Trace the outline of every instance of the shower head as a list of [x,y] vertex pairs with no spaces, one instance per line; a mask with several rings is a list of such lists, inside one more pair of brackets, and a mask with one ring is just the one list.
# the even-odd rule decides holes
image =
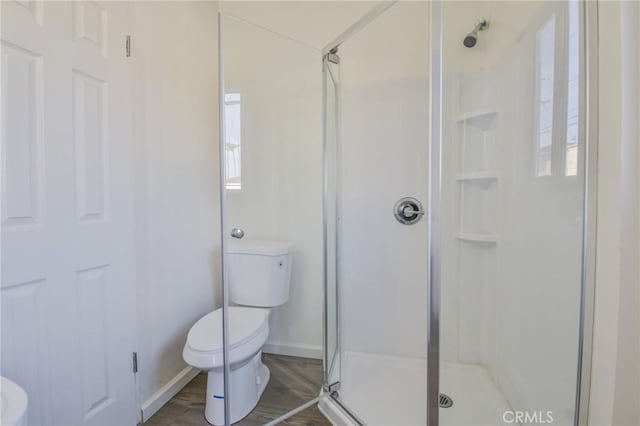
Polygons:
[[477,42],[477,33],[478,32],[474,31],[473,32],[466,35],[463,41],[463,45],[468,48],[471,48],[475,46]]
[[466,35],[463,41],[463,45],[468,48],[473,48],[477,44],[478,32],[484,30],[489,27],[489,21],[483,18],[479,20],[476,24],[474,29],[470,33]]

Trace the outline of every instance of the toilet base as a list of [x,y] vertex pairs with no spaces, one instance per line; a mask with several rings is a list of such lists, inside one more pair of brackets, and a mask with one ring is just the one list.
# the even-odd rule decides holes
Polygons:
[[[270,377],[270,372],[261,359],[262,352],[260,351],[253,357],[241,363],[231,366],[229,385],[229,391],[231,399],[230,416],[230,423],[235,423],[249,414],[256,406],[265,389]],[[205,417],[208,422],[216,426],[224,425],[224,371],[222,367],[208,371],[207,388],[205,407]]]

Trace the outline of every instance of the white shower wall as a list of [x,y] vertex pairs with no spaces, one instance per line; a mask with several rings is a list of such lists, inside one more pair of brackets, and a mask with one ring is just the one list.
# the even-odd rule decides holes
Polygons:
[[428,134],[428,27],[428,4],[421,2],[399,2],[339,47],[342,104],[339,164],[339,270],[341,343],[343,352],[362,352],[419,357],[426,356],[427,282],[427,222],[424,218],[416,225],[408,226],[400,224],[393,216],[393,206],[398,199],[408,196],[417,197],[427,208]]

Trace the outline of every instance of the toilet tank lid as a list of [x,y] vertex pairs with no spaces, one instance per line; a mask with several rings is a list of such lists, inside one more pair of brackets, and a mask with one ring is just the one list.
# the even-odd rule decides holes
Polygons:
[[262,240],[239,240],[230,242],[226,253],[237,254],[253,254],[269,256],[276,256],[288,254],[290,253],[294,243],[290,241]]

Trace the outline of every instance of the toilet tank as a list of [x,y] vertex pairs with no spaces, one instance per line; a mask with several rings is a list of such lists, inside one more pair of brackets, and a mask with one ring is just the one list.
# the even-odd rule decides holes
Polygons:
[[268,307],[274,307],[286,303],[289,297],[290,279],[292,267],[292,256],[291,251],[294,244],[288,241],[254,240],[238,240],[230,243],[227,250],[227,273],[230,291],[230,300],[234,303],[247,306]]

